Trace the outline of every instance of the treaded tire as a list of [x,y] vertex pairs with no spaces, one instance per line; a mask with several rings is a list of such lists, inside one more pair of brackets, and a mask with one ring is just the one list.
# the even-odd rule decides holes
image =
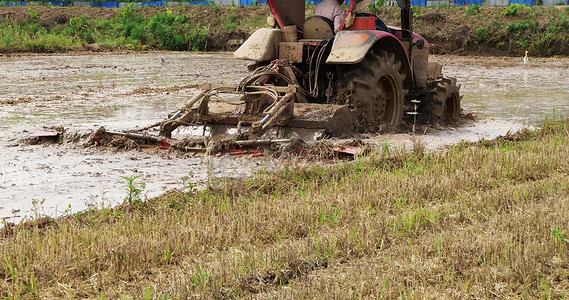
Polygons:
[[358,119],[358,123],[356,127],[359,131],[370,132],[376,132],[386,127],[397,128],[401,125],[403,119],[404,103],[405,96],[408,92],[403,87],[403,83],[406,75],[401,72],[401,62],[397,61],[394,54],[381,50],[375,52],[372,48],[366,55],[363,61],[353,66],[343,74],[343,78],[346,84],[346,89],[349,95],[348,102],[356,112]]
[[459,120],[461,111],[460,103],[462,98],[460,95],[460,86],[457,82],[456,78],[448,78],[444,77],[434,81],[430,85],[430,103],[429,108],[433,123],[446,124],[455,122]]

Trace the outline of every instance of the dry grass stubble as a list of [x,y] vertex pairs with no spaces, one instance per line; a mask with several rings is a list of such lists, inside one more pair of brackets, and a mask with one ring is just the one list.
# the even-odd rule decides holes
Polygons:
[[119,297],[232,298],[253,295],[260,297],[310,298],[381,297],[443,298],[466,297],[564,297],[569,287],[568,244],[553,229],[569,235],[569,182],[567,178],[569,147],[568,121],[549,124],[540,131],[506,139],[472,145],[460,144],[445,152],[386,159],[370,157],[328,169],[317,167],[298,169],[291,168],[241,181],[228,181],[213,189],[194,193],[173,193],[139,205],[91,211],[55,221],[44,228],[10,227],[0,242],[4,262],[0,264],[0,298],[38,295],[42,298],[59,297]]

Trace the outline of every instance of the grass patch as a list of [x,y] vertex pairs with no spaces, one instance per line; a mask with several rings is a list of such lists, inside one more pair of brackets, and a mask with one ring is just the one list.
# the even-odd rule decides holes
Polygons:
[[245,7],[241,8],[201,7],[137,8],[130,5],[122,9],[106,9],[104,14],[98,14],[101,10],[94,8],[53,8],[42,7],[34,8],[8,8],[22,13],[12,17],[8,17],[0,22],[0,52],[59,52],[89,50],[102,51],[123,50],[127,49],[136,51],[153,49],[158,50],[191,51],[225,50],[226,42],[231,39],[242,39],[259,27],[264,26],[265,14],[253,14],[254,9],[258,12],[264,8]]
[[[260,173],[246,180],[223,180],[203,192],[191,188],[132,205],[127,204],[113,209],[90,210],[56,220],[38,220],[31,223],[6,227],[1,233],[0,298],[24,297],[77,297],[224,298],[247,297],[253,294],[269,297],[333,298],[422,297],[448,298],[457,295],[478,298],[502,297],[509,298],[563,297],[569,282],[569,275],[564,267],[568,264],[569,200],[568,192],[569,120],[547,123],[538,131],[528,130],[490,141],[458,144],[441,153],[393,153],[361,158],[353,162],[326,168],[316,166],[301,168],[291,165],[273,173]],[[130,178],[129,195],[136,191],[134,179]]]

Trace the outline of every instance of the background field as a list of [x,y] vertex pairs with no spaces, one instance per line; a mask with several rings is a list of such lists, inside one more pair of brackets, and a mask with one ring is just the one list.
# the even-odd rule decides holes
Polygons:
[[[146,7],[142,8],[127,7],[123,9],[37,6],[19,7],[0,7],[0,51],[5,53],[16,52],[59,52],[78,51],[171,50],[216,51],[233,50],[257,28],[264,27],[269,10],[267,6],[216,6],[180,6],[165,8]],[[415,30],[430,42],[432,53],[444,54],[448,53],[494,55],[522,55],[528,49],[531,56],[569,55],[569,7],[526,6],[516,4],[505,7],[466,6],[414,7]],[[370,11],[378,15],[389,24],[398,26],[399,22],[399,8],[371,5]],[[312,13],[309,7],[307,15]]]

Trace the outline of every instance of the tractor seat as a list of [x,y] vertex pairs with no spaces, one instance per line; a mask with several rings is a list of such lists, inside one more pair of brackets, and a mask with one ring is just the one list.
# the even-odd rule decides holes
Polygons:
[[391,31],[383,21],[377,16],[373,14],[367,13],[363,13],[359,12],[355,14],[356,18],[359,17],[373,17],[375,20],[375,29],[378,30],[390,33],[392,33]]
[[304,28],[304,39],[315,40],[331,40],[334,36],[334,25],[333,21],[325,17],[321,16],[314,16],[307,19],[304,23],[303,30]]

